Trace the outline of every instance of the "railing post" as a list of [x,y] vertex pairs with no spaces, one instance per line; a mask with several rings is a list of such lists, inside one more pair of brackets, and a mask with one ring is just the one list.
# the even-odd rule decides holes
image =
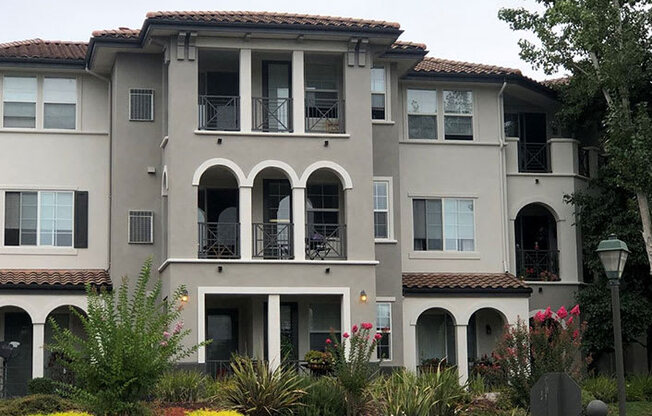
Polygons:
[[252,74],[251,49],[240,49],[240,56],[239,69],[240,77],[239,81],[240,89],[240,130],[243,132],[252,132]]
[[240,233],[239,231],[240,239],[240,258],[243,260],[251,260],[253,248],[252,241],[252,236],[253,232],[252,227],[252,187],[240,185],[239,192],[239,211]]
[[305,132],[305,96],[304,73],[304,50],[294,50],[292,53],[292,95],[293,99],[292,112],[293,123],[292,124],[292,130],[296,133],[301,134]]
[[306,225],[305,202],[305,188],[299,187],[294,187],[292,190],[292,211],[294,227],[293,235],[294,253],[294,260],[305,260],[306,242]]

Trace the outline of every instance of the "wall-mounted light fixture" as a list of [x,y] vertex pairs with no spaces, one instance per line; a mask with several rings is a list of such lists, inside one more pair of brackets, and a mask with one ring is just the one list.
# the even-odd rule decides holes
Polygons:
[[363,290],[361,290],[360,295],[360,300],[362,303],[366,303],[368,299],[368,297],[365,291]]
[[217,269],[218,273],[222,273],[223,269],[223,266],[219,265]]
[[189,295],[187,290],[185,289],[181,292],[180,300],[184,303],[188,302],[189,298]]

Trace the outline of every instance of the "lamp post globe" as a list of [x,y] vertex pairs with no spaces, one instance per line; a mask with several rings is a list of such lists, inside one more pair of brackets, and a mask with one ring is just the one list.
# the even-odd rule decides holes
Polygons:
[[600,242],[596,250],[610,282],[621,278],[628,256],[630,252],[626,243],[618,239],[615,234],[611,234],[609,238]]

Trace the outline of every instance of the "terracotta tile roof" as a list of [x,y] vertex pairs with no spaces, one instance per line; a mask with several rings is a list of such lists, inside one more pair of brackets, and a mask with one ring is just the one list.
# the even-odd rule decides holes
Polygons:
[[134,39],[139,37],[140,33],[140,29],[132,29],[124,27],[117,28],[119,29],[99,30],[93,31],[92,34],[93,37],[105,38],[128,39]]
[[565,77],[560,77],[558,78],[545,80],[541,81],[541,83],[547,86],[552,88],[569,84],[570,80],[570,76],[563,76]]
[[426,57],[421,62],[417,64],[413,70],[415,72],[430,72],[450,74],[500,75],[522,75],[521,71],[517,69],[496,66],[443,59],[430,57]]
[[508,273],[403,273],[402,279],[404,291],[408,293],[413,292],[507,292],[528,293],[532,291],[525,283],[513,275]]
[[0,269],[0,289],[5,288],[18,286],[31,288],[35,289],[53,287],[59,287],[63,286],[68,287],[72,286],[79,289],[83,289],[86,284],[101,286],[111,286],[111,280],[108,272],[100,269]]
[[83,62],[86,54],[87,43],[83,42],[57,41],[41,40],[43,39],[33,39],[4,43],[0,43],[0,59],[40,59],[70,61],[76,61]]
[[405,41],[396,41],[389,47],[393,50],[408,50],[421,51],[425,51],[427,48],[426,44],[422,43],[411,42]]
[[393,22],[363,19],[328,16],[301,14],[266,12],[236,11],[156,11],[147,13],[147,19],[151,21],[170,21],[170,20],[189,23],[246,24],[276,25],[280,26],[299,25],[309,27],[323,27],[360,30],[372,30],[377,29],[398,31],[400,27],[399,23]]

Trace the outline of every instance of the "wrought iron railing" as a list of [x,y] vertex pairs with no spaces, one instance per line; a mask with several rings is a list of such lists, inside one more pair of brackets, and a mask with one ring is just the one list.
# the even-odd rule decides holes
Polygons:
[[578,164],[579,162],[579,175],[586,177],[590,177],[589,153],[588,149],[580,148],[578,153],[579,159]]
[[198,257],[211,259],[220,258],[240,258],[240,223],[231,223],[199,222],[198,225]]
[[[223,378],[232,375],[233,371],[231,366],[232,360],[206,360],[205,365],[205,373],[214,378]],[[307,365],[307,362],[302,360],[283,360],[282,365],[285,370],[296,372],[300,374],[310,374],[311,372]],[[258,362],[257,360],[253,360],[254,364]]]
[[559,250],[525,250],[517,249],[516,254],[516,263],[518,276],[525,280],[534,281],[559,281]]
[[253,251],[253,257],[260,257],[270,259],[290,259],[294,257],[293,248],[293,223],[253,223],[253,240],[254,244]]
[[346,225],[340,224],[309,224],[306,225],[306,255],[310,260],[321,259],[346,259]]
[[292,98],[283,98],[253,97],[253,131],[278,132],[288,132],[292,131]]
[[344,102],[338,99],[334,99],[307,97],[305,104],[305,132],[335,133],[344,133]]
[[521,143],[519,147],[519,168],[520,172],[542,172],[540,173],[550,172],[549,153],[549,147],[547,143]]
[[240,129],[240,107],[239,102],[240,98],[237,96],[227,96],[199,95],[199,130],[214,130],[237,131]]

